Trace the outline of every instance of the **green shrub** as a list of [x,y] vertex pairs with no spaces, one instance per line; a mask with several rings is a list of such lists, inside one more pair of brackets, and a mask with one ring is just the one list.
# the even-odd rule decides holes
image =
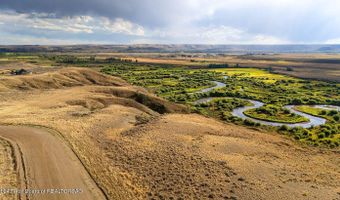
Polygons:
[[326,110],[322,110],[320,113],[320,115],[326,115],[327,113],[327,111]]
[[245,125],[250,126],[254,126],[255,124],[256,123],[248,119],[245,119],[244,122]]
[[280,126],[279,130],[282,131],[286,131],[290,128],[286,125],[281,125],[283,126]]
[[336,110],[333,110],[329,111],[328,115],[331,116],[333,116],[337,114],[338,112]]
[[318,138],[321,139],[322,139],[326,136],[325,135],[323,132],[319,132],[318,134]]

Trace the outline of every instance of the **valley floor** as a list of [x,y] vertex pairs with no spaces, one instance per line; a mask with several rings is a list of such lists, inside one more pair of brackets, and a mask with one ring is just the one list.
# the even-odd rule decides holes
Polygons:
[[[0,112],[0,120],[2,124],[48,127],[60,133],[84,164],[87,170],[100,187],[110,199],[311,199],[340,199],[340,158],[338,149],[331,150],[301,146],[286,137],[273,133],[264,133],[231,124],[227,124],[195,114],[185,114],[185,108],[168,102],[147,93],[144,89],[131,86],[120,79],[100,74],[91,70],[70,68],[51,73],[1,79]],[[1,188],[7,186],[4,180],[0,179]],[[0,169],[7,166],[0,162]],[[160,111],[167,113],[161,115]]]

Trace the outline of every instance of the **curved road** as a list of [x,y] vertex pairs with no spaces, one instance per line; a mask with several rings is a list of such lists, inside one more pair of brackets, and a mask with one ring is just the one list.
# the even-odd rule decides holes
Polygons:
[[[19,189],[41,190],[44,189],[68,189],[67,191],[57,191],[64,194],[53,193],[51,190],[46,190],[45,194],[23,195],[18,196],[21,199],[31,199],[42,200],[46,199],[53,200],[69,200],[76,199],[89,200],[106,199],[102,192],[97,186],[77,157],[71,149],[65,143],[60,137],[54,135],[46,130],[42,129],[25,127],[0,126],[0,137],[10,142],[14,148],[18,171],[21,183],[20,184]],[[79,189],[71,191],[69,189]]]

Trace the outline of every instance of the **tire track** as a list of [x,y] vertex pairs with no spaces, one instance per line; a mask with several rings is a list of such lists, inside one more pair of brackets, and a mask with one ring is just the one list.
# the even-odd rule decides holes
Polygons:
[[[18,189],[43,190],[45,189],[45,193],[40,194],[28,195],[23,194],[19,195],[19,199],[26,200],[34,199],[41,200],[46,199],[57,200],[63,200],[80,199],[84,200],[101,199],[107,199],[103,192],[94,181],[71,148],[59,137],[55,136],[43,129],[27,127],[0,126],[0,137],[8,141],[14,150],[16,166],[17,169],[19,182]],[[63,192],[59,193],[61,189],[80,189],[81,193],[75,192],[76,193]],[[59,189],[59,191],[53,191],[48,189]]]

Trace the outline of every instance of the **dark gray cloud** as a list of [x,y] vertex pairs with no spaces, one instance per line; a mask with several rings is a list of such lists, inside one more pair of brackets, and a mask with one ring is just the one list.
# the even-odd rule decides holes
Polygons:
[[[0,0],[0,42],[5,40],[1,38],[4,33],[8,36],[18,34],[31,33],[30,37],[38,37],[42,32],[46,38],[58,39],[58,35],[63,35],[64,38],[81,38],[85,40],[97,38],[109,42],[116,39],[124,43],[128,40],[132,42],[189,43],[291,43],[322,43],[327,42],[340,43],[340,19],[338,15],[340,8],[340,1],[336,0],[238,0],[49,0]],[[104,34],[114,34],[108,37]]]
[[189,12],[188,7],[186,2],[181,0],[174,0],[170,1],[166,0],[96,0],[55,0],[51,1],[45,0],[1,0],[0,8],[14,10],[18,12],[37,12],[54,13],[59,16],[91,15],[95,15],[108,17],[112,19],[117,18],[123,18],[147,26],[162,26],[168,24],[177,16],[181,16],[185,15]]

